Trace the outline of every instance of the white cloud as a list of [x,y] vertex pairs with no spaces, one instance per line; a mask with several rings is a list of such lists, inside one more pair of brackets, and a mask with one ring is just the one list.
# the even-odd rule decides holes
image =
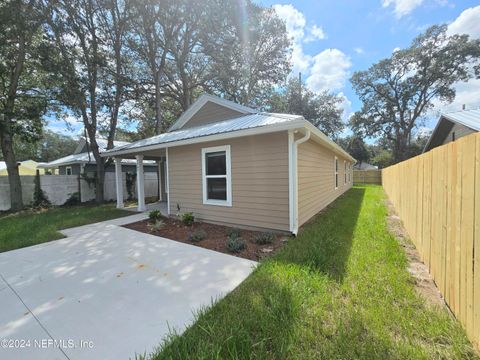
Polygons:
[[[457,111],[462,109],[462,105],[465,104],[467,108],[475,108],[480,106],[480,101],[479,97],[480,91],[480,79],[471,79],[468,83],[460,82],[455,85],[456,95],[454,102],[445,106],[438,102],[435,103],[436,109],[444,112],[451,111]],[[471,38],[480,39],[480,6],[465,9],[448,27],[448,34],[467,34],[471,36]]]
[[309,34],[304,40],[305,43],[312,42],[317,40],[321,40],[326,38],[326,35],[323,29],[315,24],[309,28]]
[[355,47],[357,48],[354,48],[355,53],[359,54],[360,55],[365,53],[363,52],[365,52],[363,48],[359,47]]
[[395,47],[392,51],[392,53],[394,53],[402,49],[399,48],[401,47]]
[[382,5],[384,8],[392,6],[394,7],[394,11],[396,18],[400,18],[408,14],[423,3],[423,0],[382,0]]
[[313,64],[310,75],[306,81],[307,86],[314,91],[329,90],[337,90],[343,87],[349,74],[348,70],[352,65],[348,56],[338,49],[326,49],[313,57]]
[[451,23],[448,28],[448,34],[467,34],[474,38],[480,38],[480,6],[476,6],[465,10],[460,14],[458,18]]
[[352,112],[352,104],[351,102],[343,92],[338,92],[338,96],[342,98],[342,102],[338,106],[343,110],[342,119],[345,123],[347,123],[353,113]]

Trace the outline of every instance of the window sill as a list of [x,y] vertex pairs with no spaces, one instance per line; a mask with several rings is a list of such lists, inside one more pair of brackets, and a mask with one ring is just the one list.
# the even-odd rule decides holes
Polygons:
[[205,205],[223,206],[224,207],[232,207],[232,206],[231,202],[225,201],[208,200],[204,200],[203,203]]

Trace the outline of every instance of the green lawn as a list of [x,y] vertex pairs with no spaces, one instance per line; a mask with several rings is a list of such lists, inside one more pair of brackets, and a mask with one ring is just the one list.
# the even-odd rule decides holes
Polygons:
[[58,230],[111,219],[133,214],[128,211],[116,209],[113,205],[109,205],[93,206],[62,207],[39,211],[32,211],[30,210],[19,213],[5,215],[0,218],[0,252],[7,251],[37,244],[65,237]]
[[173,335],[151,356],[155,359],[465,359],[477,358],[459,323],[452,319],[445,309],[426,304],[415,292],[411,278],[406,269],[407,261],[402,249],[386,227],[385,197],[381,186],[355,187],[334,203],[328,210],[307,226],[297,239],[293,239],[275,256],[263,262],[249,278],[225,298],[199,314],[195,323],[180,336]]

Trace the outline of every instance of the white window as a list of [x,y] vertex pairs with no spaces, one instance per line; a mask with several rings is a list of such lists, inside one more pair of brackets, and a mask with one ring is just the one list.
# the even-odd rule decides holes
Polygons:
[[69,166],[65,168],[66,174],[67,175],[72,175],[72,167]]
[[344,185],[348,184],[347,183],[347,163],[348,162],[344,161]]
[[339,179],[339,170],[338,159],[336,156],[334,159],[334,164],[335,182],[335,189],[338,189]]
[[224,145],[226,146],[221,146],[202,149],[202,174],[203,196],[203,203],[209,205],[232,206],[231,173],[231,166],[230,145]]

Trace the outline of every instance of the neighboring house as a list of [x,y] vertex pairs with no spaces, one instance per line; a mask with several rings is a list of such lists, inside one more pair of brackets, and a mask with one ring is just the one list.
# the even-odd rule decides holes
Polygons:
[[[299,227],[351,187],[353,158],[303,117],[294,115],[265,113],[210,95],[202,95],[177,121],[166,133],[125,145],[106,151],[101,156],[115,157],[117,185],[117,207],[123,207],[123,195],[119,181],[122,169],[121,159],[138,159],[139,167],[144,159],[155,160],[166,159],[165,172],[162,177],[166,184],[168,214],[191,212],[200,220],[234,226],[268,229],[297,233]],[[139,210],[145,210],[142,181],[137,181],[138,205]]]
[[378,166],[372,165],[368,163],[364,162],[359,162],[361,163],[356,163],[353,167],[354,170],[377,170],[378,168]]
[[[69,155],[47,163],[42,163],[40,167],[50,170],[53,174],[60,175],[77,175],[82,173],[89,174],[94,174],[96,171],[96,162],[93,153],[90,151],[89,144],[84,138],[81,138],[73,154]],[[125,159],[124,164],[123,171],[134,173],[136,172],[136,161],[134,160]],[[147,172],[157,172],[157,165],[153,160],[145,163]],[[96,140],[99,147],[100,151],[105,151],[107,147],[107,140],[98,137]],[[105,172],[111,172],[115,171],[115,165],[112,163],[106,165]],[[114,147],[127,145],[130,143],[121,141],[114,141]]]
[[474,110],[464,110],[450,113],[442,114],[430,138],[423,151],[426,152],[434,148],[475,132],[480,131],[480,109]]
[[[36,161],[30,160],[26,160],[18,163],[19,167],[19,174],[22,175],[36,175],[36,170],[39,169],[40,174],[44,174],[44,170],[40,168],[42,163],[37,163]],[[4,161],[0,161],[0,176],[8,176],[6,164]]]

